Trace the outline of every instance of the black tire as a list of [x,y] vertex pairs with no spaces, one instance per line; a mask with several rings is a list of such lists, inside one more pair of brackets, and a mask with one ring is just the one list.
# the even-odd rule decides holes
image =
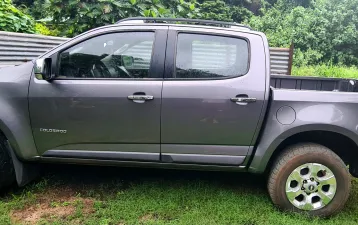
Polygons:
[[15,178],[15,173],[11,158],[9,154],[9,152],[6,146],[6,139],[0,132],[0,190],[4,188],[9,186],[14,183],[16,176]]
[[[281,155],[278,156],[272,167],[268,180],[268,192],[274,204],[282,210],[302,213],[306,213],[311,216],[327,217],[337,213],[343,208],[349,196],[351,185],[351,177],[345,164],[333,151],[324,146],[312,143],[301,143],[286,148]],[[292,204],[286,194],[286,182],[292,172],[300,166],[307,163],[315,163],[323,165],[333,173],[336,179],[336,191],[331,201],[326,205],[321,208],[317,208],[316,210],[306,210],[300,209]],[[302,183],[304,184],[311,181],[303,180]],[[308,190],[306,188],[304,194],[305,196]],[[297,187],[302,188],[298,182]],[[309,196],[315,193],[309,193],[308,196]],[[300,168],[300,172],[303,170]]]

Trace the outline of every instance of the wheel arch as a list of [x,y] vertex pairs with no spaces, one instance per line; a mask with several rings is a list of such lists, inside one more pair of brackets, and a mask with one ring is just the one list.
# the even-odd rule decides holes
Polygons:
[[[350,165],[350,171],[354,176],[354,172],[351,168],[353,169],[358,166],[358,162],[354,163],[354,159],[358,159],[358,135],[352,131],[342,127],[330,124],[310,124],[296,127],[289,129],[274,137],[271,134],[271,139],[263,137],[257,147],[249,168],[249,172],[262,173],[267,171],[271,168],[272,164],[277,157],[287,146],[299,143],[308,142],[320,144],[329,148],[339,156],[348,165]],[[357,177],[358,175],[358,168],[357,170]]]
[[0,117],[0,135],[4,136],[7,141],[9,141],[9,142],[16,153],[18,155],[20,153],[19,150],[19,146],[14,135],[7,125],[6,125]]
[[[37,149],[35,145],[29,120],[28,118],[24,118],[20,115],[13,112],[7,112],[4,116],[0,117],[0,133],[2,133],[9,142],[12,148],[18,157],[25,160],[38,156]],[[5,114],[0,114],[1,116]]]

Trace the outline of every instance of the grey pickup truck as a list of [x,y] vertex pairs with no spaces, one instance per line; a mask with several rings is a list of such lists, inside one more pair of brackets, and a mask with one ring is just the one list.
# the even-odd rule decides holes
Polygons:
[[114,24],[94,29],[78,36],[49,51],[35,60],[18,66],[2,68],[0,72],[0,185],[4,187],[16,181],[21,187],[38,175],[39,163],[63,163],[230,171],[239,171],[267,175],[269,193],[274,204],[284,211],[304,212],[314,216],[329,216],[342,209],[348,198],[350,190],[351,174],[358,177],[358,93],[356,80],[309,78],[286,76],[275,76],[270,74],[270,59],[268,42],[265,35],[240,24],[201,20],[138,18],[129,18]]

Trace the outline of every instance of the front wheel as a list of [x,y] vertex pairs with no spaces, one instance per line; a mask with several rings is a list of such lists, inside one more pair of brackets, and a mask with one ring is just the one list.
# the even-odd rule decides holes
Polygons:
[[329,149],[321,145],[310,143],[299,144],[288,147],[277,159],[274,163],[268,181],[268,190],[274,204],[283,210],[288,211],[301,212],[305,212],[313,216],[327,217],[341,210],[348,199],[351,185],[350,175],[344,162],[333,152]]

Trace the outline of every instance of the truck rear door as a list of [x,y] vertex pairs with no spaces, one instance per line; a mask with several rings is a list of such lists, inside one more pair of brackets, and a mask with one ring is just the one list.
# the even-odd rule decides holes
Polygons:
[[256,136],[256,130],[264,104],[265,98],[266,80],[265,57],[263,41],[259,35],[244,32],[221,29],[208,29],[196,27],[174,26],[169,28],[165,67],[165,79],[163,84],[161,122],[161,147],[162,161],[181,163],[232,165],[239,165],[243,163]]

